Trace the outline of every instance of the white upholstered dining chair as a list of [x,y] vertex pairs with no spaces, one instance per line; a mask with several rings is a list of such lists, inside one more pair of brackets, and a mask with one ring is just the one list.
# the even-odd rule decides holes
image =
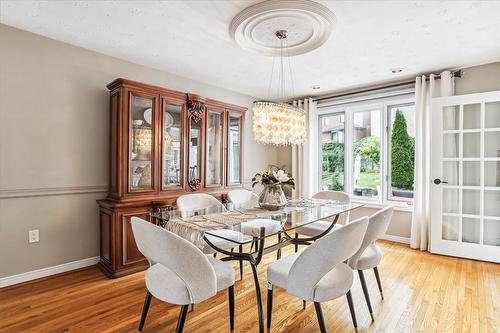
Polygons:
[[[183,217],[187,217],[194,211],[207,209],[207,213],[210,213],[210,208],[216,208],[213,212],[220,212],[225,210],[224,206],[221,202],[211,195],[204,193],[197,193],[193,194],[188,194],[179,196],[176,202],[177,208]],[[210,233],[219,235],[225,239],[209,235],[205,235],[213,245],[225,250],[234,248],[237,244],[229,240],[234,240],[240,242],[244,240],[250,240],[251,238],[242,234],[241,232],[227,229],[211,230]],[[212,254],[216,252],[212,247],[206,244],[202,250],[206,254]]]
[[[296,229],[295,237],[297,238],[299,234],[305,235],[310,237],[314,237],[320,234],[326,230],[331,224],[331,222],[325,221],[319,221],[301,227]],[[313,199],[319,199],[337,201],[341,203],[350,203],[349,195],[344,192],[336,191],[322,191],[317,193],[312,196]],[[341,227],[349,222],[349,211],[340,215],[338,220],[335,225],[332,229],[332,231]],[[295,245],[295,253],[298,249],[298,245]]]
[[387,206],[369,217],[369,223],[361,245],[358,251],[348,260],[347,264],[353,269],[358,271],[359,276],[365,298],[372,320],[374,320],[372,308],[366,283],[363,270],[373,269],[375,274],[376,279],[380,294],[383,300],[383,294],[381,282],[377,266],[378,266],[382,258],[382,252],[375,243],[375,241],[385,234],[392,217],[394,209],[392,206]]
[[364,235],[368,224],[368,217],[363,217],[351,223],[324,236],[301,252],[295,253],[270,264],[267,271],[268,285],[267,316],[267,327],[270,331],[271,324],[273,293],[274,286],[286,289],[291,294],[305,301],[314,301],[316,312],[321,332],[327,332],[326,325],[322,314],[321,303],[346,295],[348,302],[354,327],[357,327],[355,312],[350,291],[353,281],[352,269],[344,261],[352,257],[358,250],[362,241],[360,235]]
[[143,330],[152,296],[162,301],[181,306],[176,332],[182,332],[189,304],[199,303],[215,295],[219,291],[228,289],[229,302],[230,324],[231,331],[234,331],[234,269],[229,265],[219,260],[205,255],[194,245],[188,241],[156,225],[137,217],[132,217],[131,222],[133,232],[138,249],[150,261],[150,266],[145,273],[145,280],[147,291],[139,326],[139,331]]
[[[282,222],[270,219],[257,218],[241,223],[241,232],[246,235],[251,236],[255,238],[260,236],[260,231],[261,227],[265,227],[265,234],[268,235],[276,233],[281,230],[281,223]],[[251,191],[244,189],[237,189],[228,192],[228,197],[230,201],[236,209],[245,208],[252,208],[258,206],[258,196]],[[278,237],[280,240],[280,236],[278,233]]]

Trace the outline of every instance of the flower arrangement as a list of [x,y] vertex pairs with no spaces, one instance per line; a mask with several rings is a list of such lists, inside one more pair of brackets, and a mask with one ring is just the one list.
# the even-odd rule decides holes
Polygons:
[[294,180],[284,167],[270,166],[268,170],[262,173],[263,174],[257,173],[252,179],[252,188],[257,184],[261,184],[265,187],[268,187],[274,189],[278,189],[278,187],[286,187],[288,186],[295,190],[295,184]]

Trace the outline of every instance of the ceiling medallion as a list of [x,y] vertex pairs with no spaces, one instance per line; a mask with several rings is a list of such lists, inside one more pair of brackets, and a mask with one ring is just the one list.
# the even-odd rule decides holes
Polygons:
[[316,2],[307,0],[268,0],[248,7],[235,16],[230,25],[229,31],[231,36],[243,49],[252,50],[264,55],[275,56],[279,54],[281,48],[276,42],[275,31],[284,30],[288,31],[286,50],[286,55],[291,56],[307,53],[321,46],[327,41],[336,22],[336,16],[326,7]]

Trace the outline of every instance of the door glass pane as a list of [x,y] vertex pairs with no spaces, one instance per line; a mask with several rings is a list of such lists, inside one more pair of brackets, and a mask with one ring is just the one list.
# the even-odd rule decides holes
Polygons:
[[206,185],[211,185],[222,184],[222,162],[221,158],[222,146],[222,114],[218,112],[208,111],[207,118],[207,129],[206,138],[207,142],[206,147],[206,179],[205,181]]
[[480,118],[481,114],[481,104],[468,104],[463,106],[463,128],[466,129],[477,129],[481,128]]
[[500,217],[500,191],[494,190],[485,190],[484,193],[484,216]]
[[486,161],[484,162],[485,168],[484,172],[485,182],[484,186],[496,187],[500,187],[500,161]]
[[459,106],[446,106],[448,107],[443,107],[443,130],[458,130],[459,128]]
[[487,245],[500,246],[500,221],[498,220],[484,219],[483,224],[484,222],[484,228],[483,243]]
[[480,191],[476,190],[464,189],[462,192],[462,213],[465,214],[479,215],[480,211]]
[[200,123],[191,118],[190,121],[190,129],[189,152],[189,181],[191,182],[196,180],[200,180],[201,142],[200,143],[201,136]]
[[478,161],[464,161],[463,164],[463,185],[468,186],[479,186],[480,184],[480,162]]
[[329,115],[320,117],[321,145],[322,152],[321,153],[321,190],[344,191],[344,153],[345,117],[344,113],[339,113],[337,114]]
[[459,134],[444,134],[443,137],[443,157],[448,158],[455,158],[459,156],[458,152],[459,146]]
[[500,157],[500,132],[485,132],[485,148],[484,146],[485,152],[485,157]]
[[353,193],[354,196],[370,197],[379,197],[380,191],[380,136],[381,132],[380,119],[380,110],[373,110],[371,111],[354,112],[353,132],[354,140],[353,164],[354,168],[353,173],[354,184]]
[[228,183],[240,183],[241,181],[240,169],[241,139],[241,118],[236,116],[229,116],[229,125],[228,148],[228,159],[229,163],[228,174]]
[[443,212],[446,213],[459,213],[459,194],[458,189],[455,189],[443,188],[442,194],[443,196],[442,200],[443,206]]
[[463,242],[474,243],[479,243],[480,239],[480,219],[478,218],[471,218],[463,217],[462,220],[462,240]]
[[153,103],[152,99],[145,98],[136,96],[132,96],[131,115],[130,162],[129,183],[130,189],[144,189],[152,187],[151,175],[152,173],[151,159],[152,143],[152,127],[153,113],[152,109]]
[[485,103],[485,127],[488,128],[500,128],[500,102],[488,102],[490,103]]
[[163,152],[164,156],[163,171],[163,182],[164,186],[176,185],[180,185],[181,179],[180,181],[181,168],[180,164],[181,160],[181,112],[182,108],[180,105],[166,104],[164,112],[163,137]]
[[480,157],[480,133],[464,133],[463,136],[463,157],[467,158],[468,157]]
[[390,182],[388,185],[388,194],[389,200],[408,201],[413,200],[414,170],[415,142],[415,111],[414,104],[408,105],[395,105],[388,107],[389,117],[389,149],[388,154],[389,160],[388,164],[390,168],[389,172]]
[[447,161],[443,162],[443,179],[441,180],[448,182],[449,185],[458,185],[459,166],[459,162],[457,161]]
[[442,231],[442,239],[447,240],[458,241],[459,227],[459,217],[455,216],[443,216]]

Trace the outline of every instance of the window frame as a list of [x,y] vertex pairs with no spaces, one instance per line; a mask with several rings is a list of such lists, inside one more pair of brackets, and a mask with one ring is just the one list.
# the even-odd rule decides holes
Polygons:
[[[413,198],[411,201],[389,200],[390,180],[390,116],[389,108],[401,105],[415,105],[415,99],[413,94],[405,94],[401,95],[374,99],[369,99],[330,106],[318,107],[318,147],[319,151],[318,158],[318,190],[322,192],[322,157],[321,118],[340,114],[344,113],[344,192],[348,193],[352,201],[363,203],[373,206],[390,204],[396,206],[405,207],[409,209],[413,206]],[[380,195],[376,198],[353,196],[353,170],[354,172],[353,151],[354,139],[353,134],[354,115],[356,112],[371,111],[378,110],[380,113],[380,163]]]
[[320,150],[318,154],[318,176],[319,174],[318,183],[319,191],[322,191],[322,167],[323,163],[322,158],[322,143],[323,145],[322,138],[322,118],[333,116],[344,115],[344,132],[343,136],[344,146],[344,183],[343,181],[344,192],[346,189],[346,168],[347,164],[346,159],[346,138],[348,134],[347,131],[347,114],[343,111],[337,111],[333,113],[327,113],[323,114],[318,112],[318,144]]
[[[415,104],[412,100],[412,102],[398,103],[387,103],[386,108],[386,126],[385,130],[387,137],[386,143],[387,147],[386,149],[387,153],[386,160],[387,165],[386,182],[386,198],[387,202],[392,202],[390,203],[396,202],[402,204],[409,204],[413,203],[414,198],[406,200],[402,200],[390,199],[389,192],[391,188],[391,170],[392,160],[390,152],[392,151],[392,143],[391,139],[392,135],[391,127],[392,129],[391,115],[392,117],[390,110],[395,107],[403,106],[411,106],[411,105],[415,106]],[[415,119],[415,113],[414,116]],[[415,166],[415,160],[414,163]]]

